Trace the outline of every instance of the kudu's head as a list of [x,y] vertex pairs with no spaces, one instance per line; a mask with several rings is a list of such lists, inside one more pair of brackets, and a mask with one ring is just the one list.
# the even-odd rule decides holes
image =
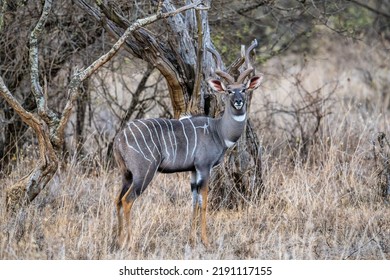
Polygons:
[[[215,74],[219,76],[222,80],[212,79],[208,80],[210,87],[217,92],[226,94],[228,98],[227,97],[225,102],[230,102],[231,107],[238,113],[241,111],[244,112],[246,108],[245,104],[247,95],[247,92],[251,91],[257,88],[260,84],[263,78],[262,74],[255,75],[251,77],[249,76],[254,74],[254,69],[250,62],[250,52],[257,46],[257,42],[258,41],[254,40],[251,46],[246,50],[244,61],[245,65],[244,69],[240,74],[236,80],[228,73],[222,70],[221,69],[222,61],[220,55],[215,51],[209,48],[208,49],[212,54],[216,63],[216,67]],[[247,82],[245,80],[248,78]]]

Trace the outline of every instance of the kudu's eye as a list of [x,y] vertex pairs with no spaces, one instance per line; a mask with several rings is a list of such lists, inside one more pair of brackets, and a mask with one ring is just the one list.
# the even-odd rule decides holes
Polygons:
[[234,94],[234,91],[232,90],[228,90],[228,94]]

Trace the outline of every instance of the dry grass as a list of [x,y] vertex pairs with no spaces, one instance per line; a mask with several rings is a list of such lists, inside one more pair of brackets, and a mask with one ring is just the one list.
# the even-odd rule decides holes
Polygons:
[[[245,208],[235,211],[229,210],[209,211],[208,224],[211,246],[207,249],[200,244],[192,248],[187,244],[191,209],[191,195],[189,189],[189,178],[187,174],[158,175],[146,191],[136,203],[133,211],[132,250],[118,249],[114,247],[116,220],[114,202],[120,183],[118,172],[102,166],[95,167],[93,172],[86,172],[83,163],[73,162],[63,166],[46,190],[30,205],[13,216],[5,213],[4,192],[0,192],[0,259],[390,259],[390,209],[381,195],[377,169],[372,150],[372,139],[380,130],[390,135],[389,101],[385,97],[390,94],[381,84],[380,76],[373,74],[375,87],[355,77],[360,59],[362,64],[369,60],[373,63],[383,60],[380,53],[373,52],[363,60],[362,55],[364,46],[341,46],[338,51],[351,59],[350,68],[345,69],[345,64],[335,64],[336,57],[322,60],[320,70],[315,66],[319,61],[318,56],[303,70],[283,74],[273,81],[269,80],[262,94],[271,96],[281,103],[285,102],[283,92],[294,99],[294,89],[288,79],[301,71],[306,88],[313,89],[322,85],[328,78],[326,72],[336,76],[340,84],[333,97],[332,113],[323,119],[320,136],[310,145],[306,160],[297,160],[289,136],[283,131],[265,127],[262,119],[266,113],[259,97],[252,112],[258,114],[258,125],[264,147],[264,193],[261,199],[249,202]],[[22,159],[9,178],[0,179],[0,186],[4,187],[23,174],[31,165],[30,158]],[[269,62],[273,69],[279,63]]]
[[[52,185],[33,204],[18,212],[14,218],[3,214],[0,219],[1,225],[0,259],[219,259],[382,259],[388,259],[390,255],[390,211],[380,195],[375,174],[367,171],[368,162],[360,152],[352,153],[350,161],[340,165],[338,161],[343,152],[333,147],[321,166],[297,166],[288,169],[285,162],[277,161],[267,166],[265,178],[266,189],[262,200],[253,202],[245,209],[237,211],[221,210],[209,213],[208,225],[211,247],[207,250],[200,244],[193,248],[188,245],[188,238],[191,202],[187,175],[158,175],[146,192],[136,203],[132,216],[134,220],[132,250],[119,250],[114,247],[116,219],[113,202],[119,186],[117,171],[98,170],[98,175],[85,175],[77,164],[59,173]],[[2,199],[1,210],[5,207]]]

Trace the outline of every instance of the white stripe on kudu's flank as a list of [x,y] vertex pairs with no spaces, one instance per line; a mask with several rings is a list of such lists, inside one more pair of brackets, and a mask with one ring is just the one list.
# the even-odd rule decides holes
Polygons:
[[141,135],[148,150],[153,159],[156,161],[156,159],[154,155],[149,146],[149,144],[146,140],[145,136],[142,131],[135,123],[136,122],[131,123],[138,129],[141,134]]
[[128,128],[132,135],[137,145],[138,149],[143,156],[147,161],[151,162],[152,161],[148,158],[146,156],[142,150],[135,135],[130,126],[130,123],[126,124],[128,125]]
[[160,156],[161,156],[161,154],[158,147],[155,142],[154,139],[152,132],[148,126],[141,120],[138,120],[138,122],[139,122],[145,126],[148,131],[152,142],[154,146],[156,151],[157,151]]
[[[148,126],[141,120],[137,120],[144,125],[149,132],[150,138],[151,139],[153,144],[156,149],[155,149],[161,157],[160,149],[157,145],[155,141],[154,143],[154,139],[153,134],[149,127],[150,126]],[[160,142],[160,139],[159,140]],[[153,151],[154,153],[154,150]]]
[[147,121],[152,125],[157,138],[158,142],[160,146],[161,149],[162,147],[162,145],[161,140],[156,127],[153,121],[149,119],[144,120]]
[[187,161],[189,148],[189,140],[186,133],[184,124],[183,123],[180,119],[179,122],[181,123],[183,130],[184,135],[186,140],[186,154],[185,158],[184,163]]
[[241,122],[245,121],[246,117],[246,112],[245,114],[239,115],[232,115],[232,117],[235,121],[240,122]]
[[[172,149],[174,156],[173,163],[175,163],[177,155],[177,141],[175,133],[172,122],[170,120],[166,120],[168,121],[170,125],[170,129],[169,132],[171,132],[172,135],[174,140],[174,144],[172,144]],[[169,133],[168,132],[168,134],[171,140],[171,137]]]
[[196,128],[191,119],[189,117],[188,119],[190,122],[194,130],[194,145],[192,153],[191,157],[192,156],[193,158],[197,145],[197,133]]
[[166,125],[167,129],[162,132],[162,134],[164,137],[165,140],[165,135],[168,135],[169,140],[171,149],[172,151],[173,157],[175,157],[174,151],[173,148],[173,144],[171,136],[169,132],[170,130],[170,128],[166,120],[165,119],[161,119],[164,123]]
[[165,147],[166,153],[168,157],[169,160],[170,158],[170,152],[169,154],[167,143],[165,138],[164,131],[159,121],[157,119],[156,121],[160,128],[161,134],[161,138],[162,136]]
[[126,130],[123,130],[123,132],[127,146],[133,150],[138,153],[140,153],[140,151],[138,150],[130,144],[127,137]]

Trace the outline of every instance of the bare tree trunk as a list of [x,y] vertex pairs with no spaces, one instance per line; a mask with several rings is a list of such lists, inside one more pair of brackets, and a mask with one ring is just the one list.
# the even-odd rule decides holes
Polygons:
[[7,205],[8,209],[16,209],[20,203],[28,202],[33,200],[46,185],[50,180],[56,171],[58,164],[58,159],[51,142],[49,129],[46,123],[39,117],[25,110],[9,91],[5,85],[3,80],[0,76],[0,94],[22,119],[23,121],[33,129],[38,138],[39,150],[39,159],[34,169],[27,175],[21,179],[7,190]]
[[[208,77],[211,72],[212,62],[211,55],[207,54],[196,59],[198,54],[203,55],[203,50],[205,45],[212,45],[210,39],[207,17],[207,13],[203,10],[208,8],[209,1],[202,2],[194,2],[194,5],[201,6],[195,11],[199,15],[197,18],[202,20],[204,34],[203,38],[194,43],[194,36],[193,31],[198,36],[194,10],[187,11],[185,15],[179,14],[168,18],[163,22],[169,36],[169,40],[165,42],[156,39],[154,34],[145,29],[138,29],[133,32],[126,42],[126,50],[136,57],[144,60],[159,70],[166,80],[172,104],[174,117],[178,118],[182,115],[188,113],[192,113],[191,110],[204,102],[191,102],[193,94],[203,96],[208,91],[206,82],[204,78]],[[84,0],[78,0],[79,5],[90,15],[99,22],[103,22],[105,29],[117,39],[130,24],[127,19],[124,18],[111,7],[99,2],[98,9],[90,5]],[[165,13],[171,13],[177,9],[170,1],[161,1],[161,11]],[[202,70],[197,72],[197,62]],[[198,81],[196,87],[196,93],[194,89],[195,80]],[[202,68],[200,61],[206,61]],[[201,108],[198,108],[201,112],[205,111]],[[197,46],[200,42],[201,46]]]

